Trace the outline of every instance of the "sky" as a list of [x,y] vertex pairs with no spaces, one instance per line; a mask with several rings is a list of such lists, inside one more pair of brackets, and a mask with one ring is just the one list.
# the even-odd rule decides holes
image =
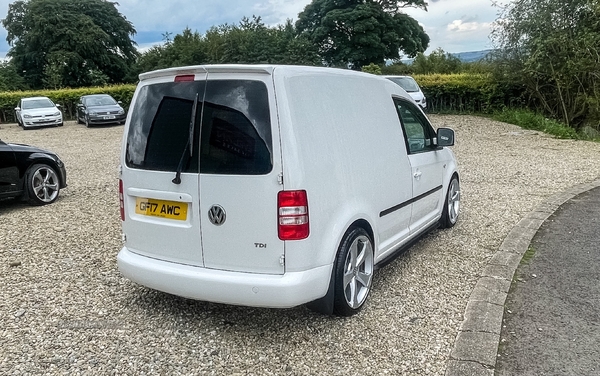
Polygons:
[[[311,0],[112,0],[118,3],[117,10],[131,22],[138,33],[133,37],[141,51],[162,42],[164,34],[168,32],[173,36],[183,31],[187,27],[202,34],[212,26],[224,24],[237,24],[243,17],[260,16],[265,24],[272,26],[283,23],[288,19],[297,20],[297,16]],[[451,53],[477,51],[492,48],[489,36],[492,24],[497,17],[498,9],[492,5],[492,0],[429,0],[428,11],[406,7],[403,11],[411,16],[421,24],[431,39],[427,54],[438,48]],[[7,32],[0,24],[0,58],[4,57],[9,48],[6,40]],[[11,0],[0,0],[0,19],[6,17]]]

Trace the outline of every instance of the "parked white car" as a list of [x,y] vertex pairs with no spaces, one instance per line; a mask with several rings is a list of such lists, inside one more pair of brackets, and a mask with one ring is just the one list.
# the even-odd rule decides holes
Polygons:
[[16,120],[21,127],[26,128],[45,126],[53,125],[56,126],[63,126],[63,120],[62,113],[59,108],[61,106],[53,103],[48,97],[32,97],[28,98],[22,98],[19,102],[18,106],[15,108]]
[[142,74],[132,101],[122,144],[119,191],[124,244],[118,255],[118,266],[123,276],[150,288],[189,298],[229,304],[264,307],[290,307],[309,303],[310,308],[323,312],[350,316],[362,308],[371,290],[374,271],[421,235],[438,226],[451,227],[457,222],[461,202],[456,159],[448,147],[454,144],[454,131],[446,128],[434,129],[425,115],[401,87],[383,78],[364,73],[328,68],[283,66],[219,65],[174,68]]
[[421,89],[417,83],[412,77],[408,76],[383,76],[386,78],[399,85],[414,99],[416,103],[424,109],[426,109],[427,104],[425,96]]

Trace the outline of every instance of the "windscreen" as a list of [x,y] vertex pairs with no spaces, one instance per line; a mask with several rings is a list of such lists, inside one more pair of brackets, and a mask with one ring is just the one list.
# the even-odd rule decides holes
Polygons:
[[415,80],[413,78],[409,77],[389,77],[387,78],[403,88],[406,92],[417,92],[419,91],[419,87]]
[[[149,85],[141,87],[133,107],[127,141],[125,162],[128,167],[147,170],[168,171],[176,171],[183,157],[182,172],[197,172],[211,174],[233,174],[244,175],[269,173],[272,168],[271,128],[267,89],[263,82],[249,80],[215,80],[211,81],[174,82]],[[191,141],[192,153],[190,157],[186,157],[187,141]],[[192,113],[196,97],[199,102],[193,115]],[[194,131],[192,140],[188,139],[192,128]]]
[[92,96],[84,99],[84,101],[85,105],[90,107],[99,106],[104,106],[115,105],[118,103],[110,96]]
[[29,109],[48,108],[55,107],[53,103],[48,99],[44,98],[39,98],[41,99],[36,99],[26,100],[22,102],[22,109]]

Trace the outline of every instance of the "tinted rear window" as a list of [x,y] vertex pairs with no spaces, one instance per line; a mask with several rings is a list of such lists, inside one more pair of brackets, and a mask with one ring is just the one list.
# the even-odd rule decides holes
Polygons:
[[[247,80],[213,80],[208,82],[202,81],[154,84],[142,87],[134,104],[126,147],[126,165],[133,168],[162,171],[176,171],[179,164],[183,159],[183,172],[197,172],[215,174],[266,174],[272,170],[272,141],[267,89],[263,82]],[[191,158],[187,147],[192,119],[195,119]],[[196,97],[198,101],[195,113],[192,114]]]

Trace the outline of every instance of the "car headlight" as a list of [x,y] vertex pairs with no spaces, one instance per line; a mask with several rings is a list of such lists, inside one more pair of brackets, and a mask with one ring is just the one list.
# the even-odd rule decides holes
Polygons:
[[57,112],[53,113],[53,116],[57,116],[60,115],[60,112]]
[[89,111],[88,114],[94,116],[98,115],[97,114],[97,112],[95,111]]
[[118,112],[118,115],[120,115],[124,114],[124,110],[122,109],[121,108]]
[[33,116],[26,114],[25,115],[24,113],[23,118],[30,118]]

